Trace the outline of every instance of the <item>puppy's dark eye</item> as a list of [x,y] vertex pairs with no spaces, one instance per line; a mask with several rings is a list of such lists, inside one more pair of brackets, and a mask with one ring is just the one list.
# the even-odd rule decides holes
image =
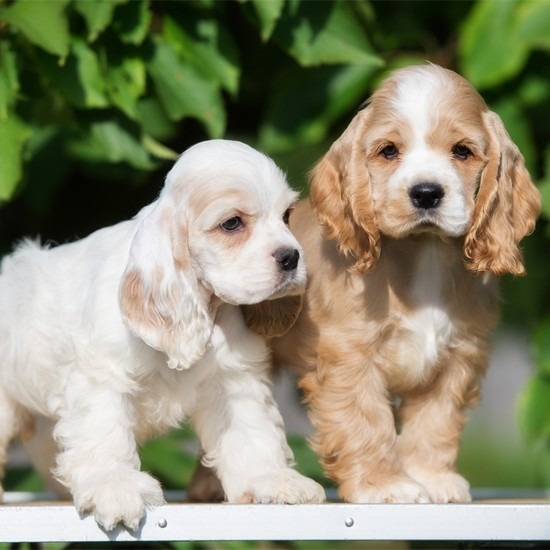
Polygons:
[[472,151],[465,145],[461,144],[458,144],[453,147],[452,152],[455,158],[459,159],[460,160],[466,160],[473,155]]
[[399,154],[399,152],[396,146],[392,144],[388,144],[380,150],[380,153],[385,159],[390,160],[397,158]]
[[227,232],[233,232],[239,230],[243,225],[242,219],[238,216],[234,216],[234,217],[228,219],[220,224],[221,229],[222,229]]
[[282,219],[285,224],[285,225],[289,225],[289,221],[292,210],[291,209],[287,209],[283,215]]

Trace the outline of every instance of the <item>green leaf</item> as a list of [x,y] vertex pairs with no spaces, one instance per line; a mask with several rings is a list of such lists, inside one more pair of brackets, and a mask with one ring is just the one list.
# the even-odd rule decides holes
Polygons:
[[501,118],[514,143],[518,146],[525,159],[526,164],[531,173],[534,173],[535,163],[535,145],[531,133],[530,125],[524,112],[516,98],[512,97],[505,97],[491,106]]
[[143,469],[150,472],[162,481],[164,488],[171,489],[183,489],[189,482],[197,462],[197,457],[186,454],[182,451],[181,444],[172,438],[164,437],[148,442],[140,451]]
[[315,2],[302,2],[294,0],[285,3],[285,10],[273,35],[274,39],[286,50],[303,66],[314,66],[324,64],[366,64],[370,66],[382,66],[382,61],[373,51],[367,36],[354,13],[350,3],[337,1]]
[[215,19],[189,11],[183,12],[179,9],[172,17],[165,15],[163,36],[179,55],[208,79],[218,83],[230,93],[235,94],[238,88],[240,72],[237,49],[231,37]]
[[114,8],[117,6],[115,0],[75,0],[73,4],[75,10],[84,18],[88,31],[88,41],[92,42],[106,29],[113,19]]
[[285,74],[276,87],[264,121],[260,129],[260,147],[271,153],[287,151],[297,146],[316,143],[323,139],[332,125],[342,116],[352,110],[358,108],[364,97],[366,87],[375,69],[372,65],[351,65],[337,68],[327,67],[305,71],[301,70],[291,74]]
[[260,23],[261,32],[261,36],[264,41],[267,41],[275,28],[275,26],[283,11],[285,0],[251,0]]
[[55,88],[73,105],[80,108],[103,108],[109,105],[106,93],[105,83],[96,53],[83,40],[75,38],[72,43],[71,52],[63,67],[56,63],[54,59],[45,54],[40,56],[41,66]]
[[[529,381],[521,393],[518,402],[518,407],[519,423],[522,431],[530,441],[545,440],[550,437],[550,380],[541,376],[536,376]],[[546,337],[550,340],[550,332],[546,332]]]
[[48,52],[64,59],[68,55],[70,39],[68,21],[65,10],[69,0],[43,1],[18,0],[6,7],[0,7],[0,19],[13,25],[23,33],[29,41]]
[[535,363],[539,372],[543,375],[549,377],[549,384],[550,382],[550,318],[547,318],[538,325],[535,331],[533,339],[534,345],[534,355]]
[[546,218],[550,220],[550,147],[548,147],[545,152],[546,156],[544,179],[538,183],[538,188],[541,194],[542,200],[542,211]]
[[21,121],[16,116],[12,115],[4,120],[0,120],[0,202],[5,201],[11,198],[22,176],[22,153],[24,145],[31,133],[30,127]]
[[70,152],[85,161],[99,163],[116,163],[125,162],[134,167],[143,170],[152,170],[157,166],[143,145],[140,132],[132,126],[125,123],[123,119],[114,116],[103,120],[95,120],[84,126],[79,135],[70,141],[69,146]]
[[550,48],[550,3],[546,0],[531,0],[528,2],[524,2],[519,6],[518,13],[518,19],[516,33],[519,40],[528,44],[534,47]]
[[149,2],[146,0],[120,0],[121,4],[116,9],[113,22],[113,27],[121,41],[126,44],[134,45],[138,45],[142,44],[148,34],[151,20],[151,13],[149,9]]
[[208,132],[212,138],[221,137],[224,131],[226,118],[222,100],[216,84],[199,73],[195,67],[191,65],[180,57],[170,43],[156,39],[154,53],[147,65],[148,71],[154,83],[157,94],[170,119],[176,121],[188,116],[194,117],[203,122]]
[[116,55],[114,52],[110,57],[110,61],[107,67],[107,74],[105,79],[106,89],[113,105],[117,107],[129,117],[133,119],[137,119],[137,103],[139,98],[145,93],[146,85],[146,67],[141,57],[137,56],[126,56]]
[[194,471],[197,461],[196,454],[187,452],[183,449],[185,441],[190,440],[196,441],[196,437],[186,426],[180,429],[173,430],[164,436],[150,441],[140,449],[140,455],[142,462],[142,469],[150,472],[161,480],[165,488],[172,489],[179,489],[187,486]]
[[0,120],[6,120],[11,106],[15,101],[19,89],[19,85],[16,56],[12,50],[9,42],[4,41],[0,43]]
[[465,76],[478,88],[486,88],[498,85],[517,74],[525,63],[528,53],[528,43],[516,35],[515,24],[517,17],[518,0],[485,0],[475,4],[463,28],[462,39],[459,48],[462,67]]
[[178,158],[179,154],[173,150],[165,146],[159,142],[149,135],[143,135],[142,140],[143,145],[146,150],[152,155],[159,159],[175,161]]
[[137,107],[138,117],[142,128],[144,128],[147,134],[151,136],[156,140],[167,141],[174,139],[178,131],[178,125],[173,122],[168,118],[157,97],[149,95],[139,99]]

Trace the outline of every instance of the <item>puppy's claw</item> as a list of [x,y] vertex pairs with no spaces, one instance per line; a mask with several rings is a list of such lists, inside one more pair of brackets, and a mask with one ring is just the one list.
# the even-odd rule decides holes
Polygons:
[[145,473],[132,470],[114,473],[108,477],[92,479],[74,495],[75,505],[81,514],[89,512],[94,514],[95,521],[107,531],[112,531],[117,525],[122,524],[132,531],[137,531],[147,508],[163,505],[165,501],[161,487],[157,480]]

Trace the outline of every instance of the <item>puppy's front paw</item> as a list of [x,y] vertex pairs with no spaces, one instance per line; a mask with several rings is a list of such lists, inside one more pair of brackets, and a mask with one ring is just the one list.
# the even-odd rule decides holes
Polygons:
[[471,502],[471,496],[469,490],[469,483],[460,475],[453,471],[435,472],[424,470],[415,470],[410,472],[411,476],[419,482],[425,487],[434,503],[464,503]]
[[407,476],[404,475],[396,476],[386,477],[379,481],[369,480],[369,484],[361,486],[349,494],[341,490],[341,495],[346,501],[358,503],[430,503],[431,501],[429,493],[423,486]]
[[136,531],[147,507],[152,507],[164,504],[164,496],[159,482],[146,473],[134,470],[114,470],[107,474],[103,474],[91,478],[77,490],[74,493],[75,506],[80,513],[92,512],[98,524],[108,531],[113,530],[120,522],[131,530]]
[[280,470],[252,478],[248,484],[247,489],[233,501],[239,503],[264,503],[288,504],[311,503],[322,503],[325,499],[325,493],[323,488],[316,482],[302,475],[290,468]]

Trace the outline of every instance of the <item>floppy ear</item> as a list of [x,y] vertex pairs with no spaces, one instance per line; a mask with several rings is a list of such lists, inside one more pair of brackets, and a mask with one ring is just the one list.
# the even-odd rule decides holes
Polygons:
[[343,254],[354,258],[356,262],[351,271],[368,272],[375,266],[380,254],[380,235],[375,222],[374,208],[362,137],[368,120],[370,107],[368,107],[356,115],[346,130],[314,168],[310,176],[310,201],[318,220],[323,227],[325,239],[337,239],[338,250]]
[[491,139],[488,154],[488,162],[482,174],[475,205],[472,225],[465,239],[464,248],[465,266],[473,272],[490,272],[497,275],[508,273],[515,275],[525,275],[522,253],[518,245],[522,238],[533,231],[541,206],[540,194],[534,185],[525,166],[523,157],[505,129],[501,120],[494,112],[486,112],[483,117]]
[[189,368],[204,354],[208,345],[213,327],[213,316],[209,313],[207,292],[200,284],[195,275],[189,254],[185,227],[178,228],[178,235],[172,235],[173,208],[169,206],[162,206],[159,200],[143,218],[131,243],[128,262],[120,283],[119,302],[124,323],[137,336],[150,346],[167,354],[169,367],[180,370]]
[[284,335],[293,326],[297,319],[302,308],[303,302],[302,294],[294,296],[287,296],[277,299],[264,301],[260,303],[251,305],[241,305],[241,310],[247,327],[261,336],[268,338],[278,337]]

